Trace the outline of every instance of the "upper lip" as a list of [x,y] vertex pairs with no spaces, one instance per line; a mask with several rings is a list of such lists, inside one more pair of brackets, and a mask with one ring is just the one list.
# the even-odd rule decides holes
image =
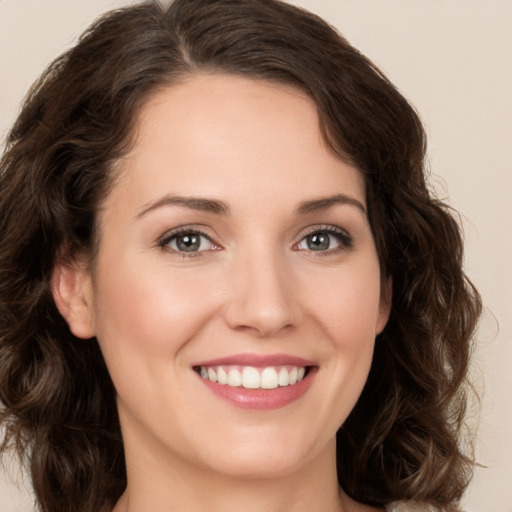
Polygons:
[[286,354],[269,354],[265,355],[261,354],[246,354],[236,354],[209,360],[200,361],[193,364],[193,367],[207,366],[237,365],[242,366],[261,367],[280,366],[284,365],[305,367],[310,366],[316,366],[316,363],[310,360],[295,356]]

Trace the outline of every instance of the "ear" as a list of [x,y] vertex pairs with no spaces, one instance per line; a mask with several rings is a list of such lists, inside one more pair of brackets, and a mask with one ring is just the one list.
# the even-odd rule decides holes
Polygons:
[[85,264],[77,261],[68,262],[60,261],[54,267],[51,280],[51,288],[54,300],[59,311],[66,321],[72,333],[79,338],[87,339],[95,336],[93,305],[92,280]]
[[393,283],[391,275],[385,280],[383,280],[379,308],[379,312],[377,320],[376,329],[376,335],[380,334],[384,329],[388,321],[391,312],[392,302],[392,285]]

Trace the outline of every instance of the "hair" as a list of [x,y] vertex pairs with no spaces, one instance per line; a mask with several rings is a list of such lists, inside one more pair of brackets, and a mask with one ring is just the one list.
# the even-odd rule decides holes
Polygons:
[[197,73],[224,73],[293,86],[305,92],[316,102],[324,140],[339,158],[357,167],[365,178],[370,223],[375,240],[383,278],[392,277],[392,308],[389,322],[377,339],[370,375],[358,403],[337,433],[338,475],[340,486],[357,501],[381,506],[398,499],[425,500],[449,510],[455,510],[472,473],[472,457],[461,449],[471,342],[481,308],[480,297],[462,271],[463,245],[459,224],[447,205],[435,198],[426,185],[425,134],[416,112],[378,69],[321,18],[277,0],[177,0],[169,6],[150,1],[105,14],[82,35],[75,47],[54,61],[33,86],[8,137],[0,169],[0,379],[0,423],[4,428],[2,451],[13,448],[30,469],[36,501],[43,512],[96,512],[113,506],[126,486],[125,461],[116,404],[116,394],[96,340],[75,339],[55,305],[49,284],[56,260],[83,254],[93,257],[98,244],[97,212],[113,184],[115,163],[130,147],[138,112],[152,92]]

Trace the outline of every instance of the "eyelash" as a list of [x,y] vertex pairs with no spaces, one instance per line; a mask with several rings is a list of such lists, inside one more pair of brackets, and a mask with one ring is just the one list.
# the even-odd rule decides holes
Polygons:
[[[300,241],[293,246],[295,250],[300,251],[304,250],[310,253],[316,253],[315,256],[327,256],[345,251],[352,248],[354,243],[353,237],[345,230],[336,226],[330,225],[322,225],[320,226],[315,226],[308,229],[305,234],[301,237]],[[338,241],[340,245],[332,249],[322,250],[317,251],[298,248],[298,245],[302,243],[307,237],[316,234],[325,234],[333,236]]]
[[217,249],[210,249],[213,250],[218,250],[222,247],[212,241],[211,236],[201,229],[194,226],[183,226],[165,234],[158,242],[159,247],[171,253],[182,256],[184,258],[203,256],[203,253],[208,251],[179,251],[168,246],[181,235],[197,235],[206,239]]
[[[330,225],[322,225],[309,228],[301,237],[299,241],[293,245],[293,249],[297,251],[304,251],[312,253],[316,253],[315,256],[326,256],[345,251],[353,247],[353,237],[345,230],[336,226]],[[184,258],[204,256],[204,252],[215,251],[223,248],[212,240],[211,236],[201,229],[194,226],[182,226],[164,235],[158,242],[159,247],[171,253],[178,254]],[[214,249],[195,251],[179,251],[168,246],[180,236],[185,234],[190,235],[197,235],[206,239],[216,248]],[[333,236],[339,242],[339,246],[332,249],[320,250],[316,251],[312,250],[302,249],[298,247],[307,237],[316,234],[325,234]]]

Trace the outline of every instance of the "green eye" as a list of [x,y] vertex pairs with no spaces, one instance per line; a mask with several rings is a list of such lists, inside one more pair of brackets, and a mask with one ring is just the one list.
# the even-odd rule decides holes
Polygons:
[[330,249],[332,244],[331,238],[335,238],[331,235],[324,233],[313,233],[315,234],[308,235],[305,239],[306,245],[309,250],[318,251],[322,251]]
[[309,233],[297,244],[296,249],[301,250],[320,252],[335,251],[341,249],[351,247],[353,242],[352,237],[345,231],[340,228],[334,227],[330,228],[324,228]]
[[184,252],[189,252],[198,251],[201,246],[201,237],[196,234],[185,234],[177,236],[175,241],[177,249]]
[[177,252],[185,252],[185,253],[206,251],[211,249],[213,245],[212,241],[205,235],[195,231],[191,231],[174,234],[163,241],[161,245],[169,248]]

